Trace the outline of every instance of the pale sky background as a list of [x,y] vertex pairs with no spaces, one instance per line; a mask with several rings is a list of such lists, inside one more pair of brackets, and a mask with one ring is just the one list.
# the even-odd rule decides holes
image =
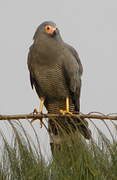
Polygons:
[[[36,29],[41,22],[48,20],[52,20],[58,25],[63,39],[75,47],[79,54],[84,68],[84,72],[82,80],[81,112],[86,113],[93,111],[98,111],[106,114],[107,113],[117,112],[117,85],[116,81],[117,77],[117,1],[115,0],[63,0],[53,0],[49,1],[45,0],[10,0],[12,1],[4,0],[0,0],[0,85],[0,114],[7,114],[28,113],[32,112],[35,107],[38,107],[38,96],[32,91],[29,80],[29,75],[27,65],[27,56],[29,47],[32,42],[32,38]],[[45,133],[44,128],[40,129],[37,123],[35,121],[34,125],[38,132],[40,137],[40,141],[47,146],[48,142],[48,137]],[[95,119],[96,125],[109,135],[104,125],[99,121]],[[7,134],[9,129],[1,121],[0,128]],[[32,136],[31,128],[30,130],[25,121],[24,123],[28,131]],[[48,151],[48,147],[44,149]]]

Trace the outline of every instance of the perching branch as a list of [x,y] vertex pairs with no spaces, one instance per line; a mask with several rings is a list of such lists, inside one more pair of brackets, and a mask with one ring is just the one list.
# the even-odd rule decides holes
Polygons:
[[93,119],[108,120],[117,120],[117,116],[116,112],[114,115],[114,113],[109,115],[106,115],[99,113],[98,114],[93,112],[92,113],[84,114],[73,114],[71,115],[67,114],[63,115],[61,114],[32,114],[34,113],[29,114],[25,114],[9,115],[0,115],[0,120],[14,120],[29,119],[38,119],[47,118],[62,117],[74,117],[84,119],[84,118]]

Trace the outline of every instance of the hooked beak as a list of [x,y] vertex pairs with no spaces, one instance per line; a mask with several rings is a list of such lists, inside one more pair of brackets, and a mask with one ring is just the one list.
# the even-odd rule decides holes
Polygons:
[[56,26],[54,27],[55,26],[51,27],[50,31],[49,29],[49,34],[54,35],[52,34],[56,34],[57,27]]

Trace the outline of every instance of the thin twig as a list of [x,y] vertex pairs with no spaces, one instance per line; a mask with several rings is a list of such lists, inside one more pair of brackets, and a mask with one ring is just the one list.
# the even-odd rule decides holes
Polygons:
[[30,113],[32,114],[24,114],[8,115],[0,115],[0,120],[14,120],[29,119],[33,119],[48,118],[63,117],[71,117],[85,119],[83,118],[93,119],[108,120],[117,120],[117,116],[111,115],[100,115],[92,113],[84,114],[71,114],[73,115],[69,114],[64,114],[66,115],[58,114],[36,114]]

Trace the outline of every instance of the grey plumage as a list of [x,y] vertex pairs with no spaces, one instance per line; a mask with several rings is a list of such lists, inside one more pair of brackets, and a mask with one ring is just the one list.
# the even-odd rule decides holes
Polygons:
[[[80,112],[80,99],[81,81],[81,77],[83,70],[83,68],[77,52],[73,47],[65,43],[62,39],[58,29],[55,30],[52,34],[48,34],[45,30],[44,27],[47,25],[54,27],[57,26],[52,22],[43,22],[38,28],[34,36],[34,42],[29,51],[28,58],[28,66],[30,73],[30,79],[32,88],[34,86],[39,97],[43,97],[45,100],[45,106],[49,113],[59,113],[60,109],[66,109],[66,97],[69,97],[70,101],[70,110]],[[75,130],[77,125],[80,121],[79,119],[72,119],[68,118],[66,120],[62,119],[55,119],[55,121],[49,120],[49,126],[52,132],[56,134],[60,133],[60,130],[58,126],[56,126],[54,122],[57,121],[57,123],[68,131],[68,124],[73,127],[73,130]],[[78,126],[81,132],[88,140],[91,136],[90,130],[88,129],[86,121],[84,121],[85,125]],[[75,121],[75,125],[74,124]]]

